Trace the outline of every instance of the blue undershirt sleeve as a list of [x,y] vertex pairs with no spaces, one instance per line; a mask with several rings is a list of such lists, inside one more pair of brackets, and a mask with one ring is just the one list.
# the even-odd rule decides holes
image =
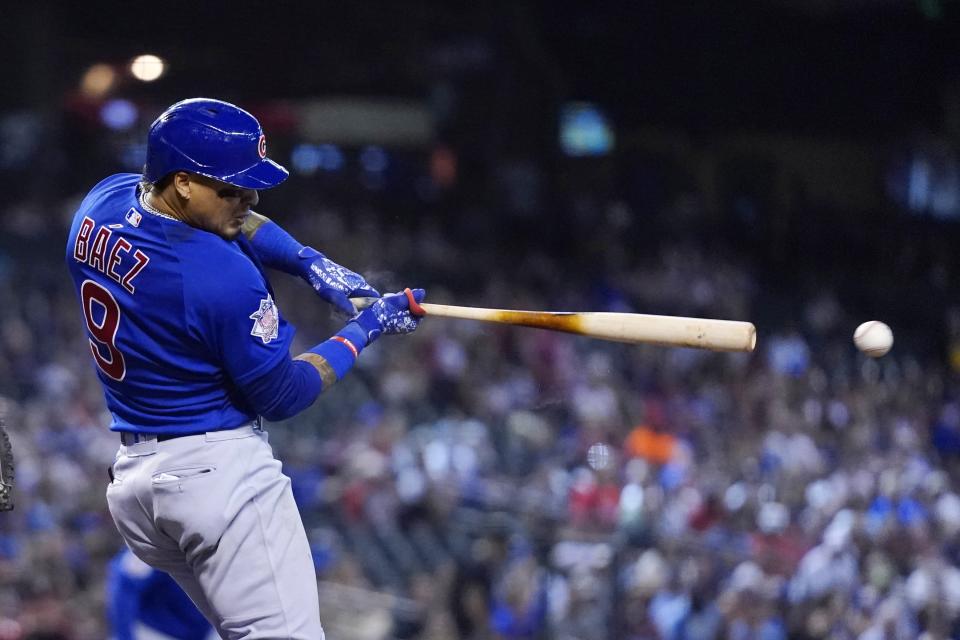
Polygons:
[[302,268],[299,253],[304,247],[287,232],[272,220],[268,220],[256,229],[249,241],[261,262],[266,266],[283,271],[292,275],[301,275]]

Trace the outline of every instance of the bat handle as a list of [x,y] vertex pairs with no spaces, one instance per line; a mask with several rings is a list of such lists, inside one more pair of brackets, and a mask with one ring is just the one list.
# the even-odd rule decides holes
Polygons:
[[362,311],[370,306],[380,298],[374,297],[353,297],[349,299],[358,311]]
[[[406,295],[412,315],[419,317],[426,315],[427,311],[418,303],[414,297],[412,292],[409,288],[405,288],[403,292]],[[358,310],[366,309],[379,299],[375,297],[355,297],[349,299]]]

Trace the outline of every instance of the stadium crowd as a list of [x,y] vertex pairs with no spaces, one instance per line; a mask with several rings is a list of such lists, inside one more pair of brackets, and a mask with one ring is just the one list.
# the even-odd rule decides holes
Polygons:
[[[508,308],[634,311],[758,320],[758,350],[748,355],[622,345],[533,330],[427,319],[415,335],[365,352],[354,375],[326,393],[310,411],[269,429],[304,516],[321,584],[322,618],[330,638],[677,640],[822,638],[935,640],[960,637],[960,540],[958,359],[950,357],[951,338],[960,338],[960,316],[946,295],[920,309],[943,334],[917,337],[893,324],[898,340],[891,355],[872,361],[854,351],[849,335],[863,318],[816,256],[800,267],[816,274],[818,286],[797,291],[790,308],[771,315],[769,306],[792,295],[767,278],[767,257],[709,236],[665,233],[618,199],[582,203],[565,232],[537,238],[533,227],[497,243],[511,221],[484,210],[400,222],[388,212],[360,206],[304,204],[277,218],[298,237],[363,273],[382,290],[424,285],[430,301]],[[16,511],[0,516],[0,639],[98,640],[110,636],[104,621],[104,572],[120,543],[102,497],[115,446],[60,252],[73,199],[42,215],[34,203],[7,207],[0,259],[0,383],[3,414],[17,454]],[[327,307],[300,283],[276,274],[277,304],[299,329],[300,346],[312,344],[336,327]],[[957,275],[944,266],[948,293]]]

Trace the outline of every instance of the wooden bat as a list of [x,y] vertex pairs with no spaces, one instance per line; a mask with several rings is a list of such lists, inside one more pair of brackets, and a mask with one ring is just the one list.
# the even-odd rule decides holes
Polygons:
[[[628,313],[528,311],[482,308],[426,303],[417,304],[408,292],[412,311],[417,315],[456,318],[545,329],[576,334],[594,338],[636,344],[648,344],[698,348],[716,351],[752,352],[756,343],[756,329],[751,322]],[[376,298],[352,298],[358,308],[368,307]]]

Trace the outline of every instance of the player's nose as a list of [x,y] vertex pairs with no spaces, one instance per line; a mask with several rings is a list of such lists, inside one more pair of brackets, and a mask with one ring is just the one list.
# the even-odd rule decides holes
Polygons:
[[252,207],[257,205],[259,201],[259,195],[257,191],[249,189],[243,190],[242,200],[245,205],[249,207]]

